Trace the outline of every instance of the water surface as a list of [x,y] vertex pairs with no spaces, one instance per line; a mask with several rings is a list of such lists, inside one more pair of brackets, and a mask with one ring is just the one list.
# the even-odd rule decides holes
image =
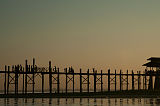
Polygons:
[[27,98],[29,99],[21,98],[1,98],[0,101],[0,106],[155,106],[160,105],[160,98],[128,98],[130,99],[124,98]]

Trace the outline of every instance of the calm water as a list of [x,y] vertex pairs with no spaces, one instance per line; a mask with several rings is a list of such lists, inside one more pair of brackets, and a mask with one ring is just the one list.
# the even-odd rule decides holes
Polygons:
[[40,98],[36,99],[31,98],[27,99],[20,98],[18,99],[14,98],[4,99],[6,98],[1,98],[0,101],[0,106],[156,106],[160,105],[160,98],[133,98],[129,99],[123,98],[91,98],[67,98],[69,99],[61,98]]

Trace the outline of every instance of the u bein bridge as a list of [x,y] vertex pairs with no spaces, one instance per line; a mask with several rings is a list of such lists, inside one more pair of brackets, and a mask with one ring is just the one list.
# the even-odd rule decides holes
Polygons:
[[[63,86],[63,90],[65,87],[65,93],[68,93],[68,88],[70,88],[69,84],[72,84],[72,93],[76,92],[75,89],[75,83],[79,83],[79,93],[85,92],[83,90],[83,85],[87,86],[87,91],[88,93],[93,92],[93,93],[100,92],[106,92],[104,91],[110,92],[112,87],[114,91],[119,91],[126,90],[124,91],[131,90],[160,90],[160,58],[157,58],[153,57],[148,59],[150,62],[147,63],[142,66],[146,66],[146,68],[144,72],[142,74],[139,70],[136,74],[132,71],[130,74],[128,71],[126,73],[122,73],[121,69],[118,73],[115,69],[114,73],[111,73],[110,68],[107,73],[103,73],[102,70],[99,74],[93,67],[93,70],[87,70],[87,72],[83,73],[81,68],[79,72],[75,72],[73,68],[72,67],[66,68],[65,67],[64,71],[60,71],[56,66],[52,67],[51,62],[50,60],[49,63],[49,67],[38,67],[35,63],[35,59],[33,59],[33,64],[29,65],[27,59],[25,62],[25,66],[23,67],[22,65],[6,66],[4,71],[0,71],[0,75],[4,75],[4,93],[5,95],[10,94],[11,85],[14,86],[14,94],[25,94],[29,93],[28,88],[29,84],[32,88],[32,92],[34,95],[35,91],[35,77],[40,76],[42,85],[41,88],[41,92],[39,93],[45,94],[44,89],[44,77],[49,79],[48,80],[49,89],[48,92],[49,94],[60,93],[61,90],[60,85],[60,76],[64,76],[62,77],[65,78],[65,83],[67,83]],[[102,84],[107,81],[107,89],[104,89],[104,85]],[[79,82],[75,81],[75,76],[79,78]],[[97,91],[97,86],[100,86],[100,91]],[[22,89],[20,93],[19,86],[22,86]],[[103,77],[107,77],[107,80],[103,80]],[[19,80],[21,80],[23,84],[19,84]],[[56,87],[56,92],[54,89],[53,91],[53,86]],[[91,83],[93,84],[93,88],[90,87]],[[124,84],[126,86],[124,90],[123,88]],[[21,75],[22,79],[19,79]],[[90,80],[92,76],[93,80]],[[94,89],[91,92],[90,89]],[[130,87],[132,89],[129,89],[129,85]],[[153,83],[154,80],[154,85]]]

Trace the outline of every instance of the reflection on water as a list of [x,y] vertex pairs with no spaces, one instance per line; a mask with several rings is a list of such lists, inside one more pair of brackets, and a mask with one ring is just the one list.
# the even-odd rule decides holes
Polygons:
[[160,105],[160,98],[1,98],[0,101],[0,106],[138,106],[136,105],[141,106],[156,106]]

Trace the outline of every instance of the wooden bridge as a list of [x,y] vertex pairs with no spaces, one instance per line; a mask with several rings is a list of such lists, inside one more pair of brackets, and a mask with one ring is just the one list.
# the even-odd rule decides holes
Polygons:
[[[97,70],[93,68],[92,70],[87,70],[86,72],[82,72],[82,69],[79,70],[79,72],[75,71],[72,67],[66,68],[63,69],[65,70],[60,71],[58,67],[54,66],[53,68],[50,60],[49,62],[49,66],[47,67],[38,67],[35,63],[35,59],[33,59],[33,64],[29,65],[27,59],[25,62],[25,66],[20,65],[6,66],[4,71],[0,71],[0,75],[4,75],[4,94],[11,94],[10,89],[10,84],[14,85],[14,94],[27,94],[28,92],[28,85],[32,85],[32,92],[34,95],[35,91],[35,77],[40,76],[42,85],[41,87],[41,91],[40,93],[44,94],[44,86],[44,78],[48,78],[48,82],[49,88],[48,93],[52,94],[56,93],[60,93],[61,90],[60,85],[60,76],[64,76],[66,85],[61,87],[65,88],[65,93],[68,93],[68,89],[71,84],[72,84],[72,92],[75,93],[75,83],[79,83],[79,93],[83,93],[83,85],[87,86],[87,91],[88,93],[93,92],[93,93],[100,92],[108,91],[108,92],[112,91],[133,90],[146,90],[150,88],[150,90],[154,90],[150,87],[154,85],[147,85],[149,84],[153,81],[152,78],[158,74],[155,74],[153,70],[146,70],[142,73],[139,71],[136,72],[138,73],[134,73],[134,71],[130,71],[131,73],[127,70],[126,73],[123,73],[122,70],[118,71],[114,70],[114,74],[113,72],[112,74],[110,69],[107,70],[107,73],[103,73],[103,71],[97,72]],[[19,80],[20,80],[24,83],[21,84],[22,88],[21,93],[19,89]],[[107,82],[107,89],[104,89],[104,82]],[[90,91],[91,83],[93,84],[93,91]],[[77,79],[78,76],[79,78],[79,82],[75,81],[75,75]],[[97,86],[100,86],[100,91],[97,91]],[[53,91],[53,86],[56,87],[56,92],[54,89]],[[104,80],[103,77],[107,77],[107,80]],[[123,88],[124,84],[126,86],[124,90]],[[90,78],[91,76],[93,79],[92,81]],[[129,85],[130,87],[132,89],[129,89]],[[22,79],[20,79],[21,75]]]

